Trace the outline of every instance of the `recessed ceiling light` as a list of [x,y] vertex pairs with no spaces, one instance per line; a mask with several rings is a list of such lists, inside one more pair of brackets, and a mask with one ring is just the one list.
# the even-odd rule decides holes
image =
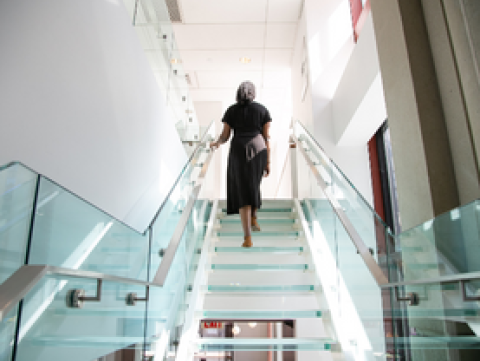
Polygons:
[[251,58],[246,57],[242,57],[241,59],[240,57],[240,62],[245,63],[243,64],[247,64],[251,62]]

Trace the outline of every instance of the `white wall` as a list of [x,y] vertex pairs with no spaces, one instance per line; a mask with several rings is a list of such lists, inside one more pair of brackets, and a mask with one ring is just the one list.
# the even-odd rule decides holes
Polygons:
[[334,96],[333,105],[333,112],[335,136],[335,140],[338,145],[355,146],[361,146],[367,143],[387,118],[386,108],[381,78],[372,18],[370,13],[366,20],[360,36],[348,62]]
[[[312,134],[328,155],[341,169],[365,198],[368,202],[372,203],[372,190],[370,177],[369,156],[366,142],[349,142],[345,141],[339,144],[335,129],[337,122],[341,121],[347,125],[352,119],[369,89],[368,86],[357,86],[362,74],[347,77],[346,69],[358,67],[367,62],[372,55],[368,51],[360,53],[353,41],[353,34],[348,1],[338,0],[327,0],[320,2],[312,0],[306,0],[298,30],[292,64],[293,118],[302,122]],[[300,97],[302,48],[304,39],[308,50],[309,80],[309,91],[303,102]],[[337,98],[344,97],[355,100],[352,104],[342,104],[340,100],[335,110]],[[343,89],[350,89],[348,96],[337,92],[340,83]],[[343,106],[354,110],[349,113],[342,113],[339,109]],[[302,189],[309,186],[300,179],[299,186],[302,195]],[[363,139],[370,138],[364,135]],[[375,128],[370,136],[374,134]],[[364,36],[363,31],[360,36]]]
[[0,3],[0,111],[0,164],[18,160],[47,176],[104,210],[143,231],[184,164],[186,158],[169,113],[140,45],[122,1],[118,0],[43,0],[5,0]]
[[[226,173],[222,171],[222,161],[223,159],[222,154],[228,151],[228,147],[224,145],[217,150],[211,162],[207,177],[207,180],[202,187],[207,187],[211,190],[208,192],[202,191],[202,196],[213,198],[225,198],[226,196],[225,188],[226,178]],[[215,121],[215,130],[213,133],[216,140],[223,127],[223,125],[221,121],[224,113],[224,101],[195,101],[194,106],[198,121],[201,127],[204,127],[209,125],[211,121]]]

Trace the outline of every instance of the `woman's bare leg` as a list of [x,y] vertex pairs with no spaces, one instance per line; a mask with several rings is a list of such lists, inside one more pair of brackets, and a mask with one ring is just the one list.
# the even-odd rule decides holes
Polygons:
[[257,232],[261,230],[259,225],[257,221],[257,209],[253,207],[252,206],[251,219],[251,228],[252,230]]
[[250,205],[243,207],[239,209],[243,231],[245,237],[251,237],[251,213],[252,213]]

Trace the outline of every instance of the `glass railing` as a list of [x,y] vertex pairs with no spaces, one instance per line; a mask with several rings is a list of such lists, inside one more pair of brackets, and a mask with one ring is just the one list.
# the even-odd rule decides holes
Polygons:
[[[374,257],[378,261],[378,254],[385,254],[385,250],[377,246],[377,244],[385,244],[385,241],[377,242],[377,237],[385,238],[388,227],[372,208],[370,205],[339,168],[327,155],[301,123],[296,122],[294,128],[294,133],[298,141],[298,146],[303,148],[326,185],[326,194],[320,188],[316,187],[318,182],[313,173],[309,170],[310,179],[308,179],[309,185],[311,189],[310,194],[317,196],[319,201],[324,200],[328,203],[326,195],[328,194],[337,200],[342,210],[348,218],[350,222],[367,247],[372,248]],[[304,164],[303,167],[310,169],[310,164]],[[299,158],[304,158],[301,154]]]
[[[159,249],[167,249],[176,225],[189,198],[202,165],[210,153],[205,143],[200,143],[185,166],[167,197],[164,201],[150,225],[142,234],[94,206],[46,177],[40,175],[19,163],[13,163],[0,170],[0,260],[0,284],[24,264],[43,264],[72,269],[94,271],[111,275],[147,281],[158,268],[162,259],[159,255]],[[213,138],[214,128],[212,123],[203,136],[202,141]]]
[[[86,272],[73,276],[58,269],[48,273],[22,298],[20,317],[16,314],[18,307],[14,307],[3,319],[0,324],[1,345],[0,361],[41,361],[66,359],[71,360],[102,360],[106,359],[137,360],[149,360],[150,354],[163,360],[163,355],[174,342],[183,322],[181,315],[186,288],[185,275],[188,270],[193,267],[192,260],[184,257],[192,247],[189,240],[194,233],[195,239],[199,239],[204,235],[205,223],[210,211],[210,201],[198,201],[202,206],[202,214],[193,214],[190,223],[192,228],[181,244],[179,255],[176,259],[164,287],[155,287],[145,282],[110,276],[100,279],[95,278],[95,273]],[[93,299],[81,300],[82,295]]]
[[418,226],[403,232],[390,240],[391,248],[389,254],[390,263],[395,264],[398,271],[396,277],[400,280],[411,280],[467,273],[480,271],[480,261],[478,256],[480,252],[480,201],[477,200],[469,204],[452,210]]
[[[196,199],[200,185],[196,185],[196,181],[205,176],[212,155],[205,142],[214,138],[213,122],[202,138],[202,142],[190,158],[148,228],[142,234],[43,176],[18,163],[12,163],[0,170],[0,250],[1,283],[5,281],[25,264],[43,264],[78,271],[90,272],[151,283],[166,257],[166,271],[162,280],[156,280],[155,284],[165,285],[151,290],[151,298],[165,299],[165,303],[155,302],[150,311],[155,314],[177,304],[177,300],[184,300],[187,275],[190,269],[190,264],[195,258],[194,245],[203,238],[205,221],[209,214],[210,202]],[[8,309],[8,316],[2,315],[0,327],[0,360],[9,360],[18,317],[18,310]],[[179,232],[177,225],[182,217],[189,220],[174,247],[170,247],[175,232]],[[155,319],[148,322],[148,328],[153,335],[159,334]],[[172,336],[178,328],[178,317],[169,324]],[[169,314],[179,313],[181,308],[168,309]],[[40,306],[34,319],[42,316],[43,310]],[[17,329],[17,338],[24,332]],[[193,201],[193,208],[185,209]],[[38,294],[45,295],[44,288]],[[165,257],[168,252],[175,256]]]
[[[158,355],[174,345],[181,332],[188,298],[189,285],[196,269],[202,241],[205,236],[206,226],[211,210],[211,201],[204,199],[196,201],[187,223],[166,279],[161,287],[146,281],[114,275],[100,275],[97,271],[81,271],[73,269],[48,267],[48,272],[22,299],[19,312],[17,304],[5,314],[1,313],[0,334],[0,361],[36,360],[41,361],[61,359],[93,360],[122,354],[125,358],[138,356]],[[17,286],[23,278],[16,273],[8,281]],[[0,303],[4,303],[3,296],[11,290],[11,286],[1,290]],[[92,298],[82,301],[82,297]]]
[[[140,297],[145,296],[146,287],[132,284],[127,284],[103,280],[101,291],[101,300],[85,302],[81,308],[69,308],[66,301],[70,292],[75,289],[84,291],[86,296],[95,296],[97,291],[97,280],[86,278],[74,278],[61,275],[50,275],[43,278],[23,299],[20,323],[16,344],[16,361],[51,360],[67,359],[72,360],[93,360],[112,353],[135,349],[142,350],[144,346],[145,312],[146,302],[139,302],[133,306],[126,305],[127,294],[134,292]],[[162,320],[168,318],[168,313],[155,316]]]
[[34,204],[37,181],[37,174],[19,164],[14,163],[0,168],[0,284],[13,274],[15,271],[25,263],[26,254]]
[[180,52],[176,44],[172,21],[181,14],[180,9],[176,8],[177,2],[167,4],[164,0],[122,0],[139,38],[151,67],[164,96],[164,100],[171,110],[174,117],[176,126],[182,140],[195,141],[200,140],[199,125],[189,90],[191,81],[185,72]]
[[[315,261],[314,266],[321,280],[323,291],[343,350],[353,350],[362,359],[392,359],[401,361],[446,360],[453,355],[460,361],[480,357],[478,332],[480,289],[480,278],[478,257],[480,233],[480,203],[476,201],[441,215],[430,221],[397,235],[393,234],[333,162],[328,157],[301,124],[296,123],[294,131],[299,154],[297,160],[298,172],[303,175],[299,181],[299,192],[303,214],[313,242],[310,246]],[[361,244],[371,251],[374,261],[369,263],[367,258],[359,256],[358,240]],[[381,272],[389,282],[380,282],[373,274]]]
[[308,170],[309,177],[302,177],[303,188],[308,190],[307,197],[313,197],[317,208],[328,207],[328,195],[335,198],[351,225],[359,235],[365,245],[370,248],[375,259],[391,282],[415,280],[447,275],[452,275],[480,271],[480,262],[477,256],[480,251],[480,200],[452,210],[418,226],[394,235],[390,229],[381,219],[335,164],[325,153],[303,126],[297,121],[294,130],[298,143],[311,162],[299,166],[308,169],[313,165],[326,186],[325,193],[316,186],[318,181],[312,171]]
[[[385,355],[385,337],[382,308],[382,291],[363,260],[359,255],[356,248],[344,226],[339,220],[334,209],[327,199],[323,196],[320,185],[316,182],[311,182],[310,190],[315,196],[306,196],[301,203],[301,207],[310,231],[314,244],[310,246],[316,272],[320,279],[326,303],[340,343],[349,352],[354,348],[359,359],[373,360],[376,355]],[[299,167],[308,167],[304,157],[300,156],[296,159]]]

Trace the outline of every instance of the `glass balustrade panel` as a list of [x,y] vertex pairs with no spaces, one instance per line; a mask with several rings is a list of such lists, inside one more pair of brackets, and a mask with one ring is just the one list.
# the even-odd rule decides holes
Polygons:
[[197,179],[198,179],[203,165],[209,153],[208,149],[202,146],[198,149],[182,172],[177,183],[172,190],[168,197],[164,202],[162,208],[152,224],[152,242],[151,247],[149,280],[153,281],[164,256],[169,246],[178,224],[195,188]]
[[20,267],[24,264],[25,260],[33,208],[37,178],[37,174],[28,169],[20,164],[16,163],[5,167],[0,167],[0,284],[8,278]]
[[125,6],[128,14],[136,31],[141,44],[152,69],[165,101],[167,98],[172,60],[171,56],[174,39],[173,28],[166,3],[164,1],[148,0],[123,0]]
[[[394,332],[387,337],[387,344],[399,361],[410,360],[414,361],[433,360],[448,360],[453,354],[457,360],[472,360],[480,358],[480,340],[478,336],[480,316],[479,302],[464,300],[462,286],[457,282],[443,284],[436,283],[413,285],[389,289],[391,300],[391,308],[386,315],[386,319],[391,320]],[[464,287],[468,297],[478,296],[480,292],[480,285],[476,282],[467,282]],[[418,302],[412,306],[408,300],[402,301],[398,300],[404,298],[408,299],[411,294],[415,294]]]
[[[24,298],[21,313],[21,320],[17,343],[16,361],[79,360],[77,361],[93,360],[122,350],[126,353],[133,352],[127,350],[143,350],[144,342],[145,315],[146,303],[139,301],[133,306],[127,305],[126,300],[129,293],[136,293],[137,297],[145,297],[147,287],[111,282],[104,280],[101,289],[101,301],[85,301],[81,308],[72,308],[67,306],[72,300],[72,293],[81,289],[85,296],[96,297],[97,283],[95,279],[74,278],[62,276],[46,276]],[[162,315],[150,315],[155,318]]]
[[377,244],[382,243],[376,238],[379,234],[383,238],[384,230],[378,230],[378,227],[387,228],[381,219],[376,214],[371,206],[336,165],[326,154],[307,130],[297,121],[294,128],[295,135],[299,141],[298,146],[302,147],[326,186],[326,193],[330,196],[336,199],[340,208],[346,215],[356,231],[368,247],[373,249],[375,257],[378,260],[377,256],[379,252]]
[[[211,203],[207,200],[197,200],[194,205],[191,215],[188,221],[164,283],[164,287],[151,289],[151,299],[156,301],[149,303],[147,317],[148,317],[147,330],[147,336],[162,339],[168,338],[170,346],[180,339],[185,321],[185,314],[188,309],[190,298],[190,294],[193,287],[202,245],[205,235],[206,226],[211,209]],[[159,312],[160,309],[164,309],[167,316],[165,322],[164,327],[160,328],[156,320],[152,320],[149,315],[153,313]],[[147,349],[154,350],[156,347],[155,343],[147,345]],[[175,347],[169,351],[174,351]]]
[[44,264],[73,269],[95,271],[106,274],[142,280],[146,280],[147,266],[149,251],[149,234],[142,234],[123,224],[46,178],[42,178],[40,184],[29,260],[29,264]]
[[13,347],[15,340],[15,335],[17,322],[18,312],[18,306],[12,309],[2,320],[0,323],[0,361],[11,361],[13,351]]
[[[381,355],[385,360],[385,331],[383,323],[383,300],[381,290],[356,248],[351,238],[319,184],[313,180],[308,183],[310,195],[302,199],[302,209],[308,221],[314,244],[310,251],[315,253],[314,266],[319,276],[323,290],[322,294],[329,310],[332,322],[342,349],[348,352],[353,352],[361,359],[375,359]],[[332,174],[332,168],[323,170],[325,179]],[[305,158],[300,154],[297,161],[301,167],[301,162],[306,162]]]
[[395,237],[389,256],[391,263],[395,262],[401,266],[399,280],[415,280],[441,276],[450,275],[480,271],[480,224],[479,220],[480,204],[478,200],[464,206],[452,210],[418,226],[403,232]]

